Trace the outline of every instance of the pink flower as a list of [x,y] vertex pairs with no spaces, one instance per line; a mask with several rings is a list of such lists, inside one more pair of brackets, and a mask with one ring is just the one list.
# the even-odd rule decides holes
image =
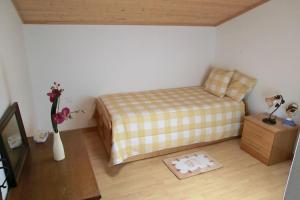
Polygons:
[[54,102],[56,96],[51,92],[52,93],[47,93],[47,94],[50,98],[50,102]]
[[61,94],[62,90],[56,89],[52,89],[52,91],[46,94],[50,97],[50,102],[55,102],[53,101],[57,98],[55,97],[59,97]]
[[56,124],[60,124],[62,123],[69,118],[70,118],[70,109],[66,107],[62,109],[61,112],[57,112],[57,113],[53,115],[53,119]]
[[65,119],[63,115],[61,114],[63,113],[58,112],[60,113],[57,113],[53,115],[53,119],[56,124],[60,124],[64,122]]
[[68,118],[69,118],[70,114],[70,109],[68,107],[64,107],[66,108],[63,108],[61,112],[65,119]]

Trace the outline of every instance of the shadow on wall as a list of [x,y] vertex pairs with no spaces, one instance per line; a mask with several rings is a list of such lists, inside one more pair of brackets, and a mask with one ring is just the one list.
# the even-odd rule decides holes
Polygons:
[[203,86],[206,80],[209,75],[209,74],[213,67],[217,67],[218,66],[210,65],[208,66],[210,67],[207,67],[204,73],[203,79],[201,80],[200,85]]

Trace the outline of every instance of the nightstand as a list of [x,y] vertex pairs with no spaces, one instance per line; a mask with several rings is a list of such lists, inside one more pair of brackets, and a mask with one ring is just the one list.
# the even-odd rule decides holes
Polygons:
[[290,159],[292,156],[293,148],[297,137],[298,131],[298,126],[293,127],[282,124],[282,118],[277,118],[277,125],[269,125],[262,122],[263,118],[267,117],[267,114],[259,114],[257,115],[249,116],[245,117],[244,125],[240,147],[244,150],[265,164],[270,165]]

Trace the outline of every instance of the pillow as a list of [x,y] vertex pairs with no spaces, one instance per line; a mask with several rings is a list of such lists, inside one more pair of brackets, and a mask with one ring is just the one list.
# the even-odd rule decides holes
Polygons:
[[237,101],[241,101],[246,95],[248,93],[253,89],[256,83],[256,79],[253,78],[241,73],[237,71],[236,71],[233,76],[231,81],[226,92],[226,96],[230,97],[235,100]]
[[204,89],[207,91],[215,95],[220,97],[224,97],[225,94],[228,86],[230,82],[234,72],[232,71],[222,69],[218,68],[213,68],[210,73],[206,81],[205,80]]

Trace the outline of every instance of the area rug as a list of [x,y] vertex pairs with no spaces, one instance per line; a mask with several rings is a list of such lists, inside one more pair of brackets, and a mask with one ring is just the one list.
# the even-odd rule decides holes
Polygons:
[[182,179],[206,172],[218,169],[222,167],[222,164],[221,164],[213,158],[203,151],[199,151],[197,152],[191,153],[178,156],[169,158],[163,160],[164,162],[167,166],[173,173],[178,179]]

